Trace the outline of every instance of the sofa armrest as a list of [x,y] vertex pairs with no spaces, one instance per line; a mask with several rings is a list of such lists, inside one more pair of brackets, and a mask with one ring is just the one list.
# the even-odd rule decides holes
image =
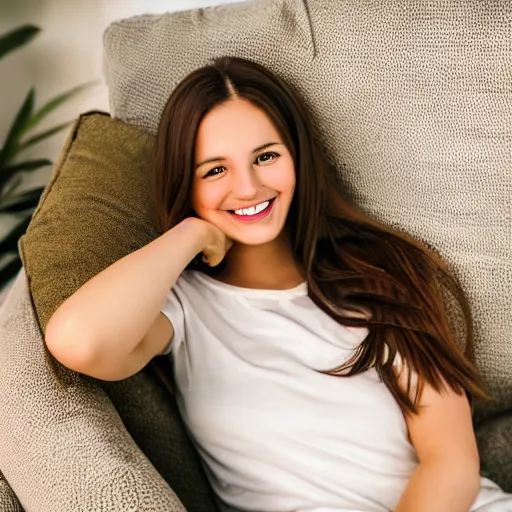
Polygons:
[[131,510],[164,510],[172,512],[184,512],[185,508],[172,490],[128,434],[116,410],[102,389],[93,379],[67,370],[63,372],[63,385],[59,384],[49,364],[51,358],[44,345],[44,340],[34,311],[24,268],[22,268],[0,310],[0,431],[0,469],[23,507],[28,511],[49,512],[68,512],[88,510],[116,511]]

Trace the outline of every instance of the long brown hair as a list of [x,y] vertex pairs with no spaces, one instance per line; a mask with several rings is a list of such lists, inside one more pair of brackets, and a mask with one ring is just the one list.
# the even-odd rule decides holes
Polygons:
[[[195,139],[201,120],[214,107],[236,97],[246,99],[266,113],[275,126],[292,155],[296,172],[296,189],[287,220],[293,247],[306,272],[309,297],[326,313],[342,325],[369,328],[369,333],[352,358],[339,367],[325,372],[342,377],[355,375],[374,367],[405,413],[418,413],[417,403],[426,382],[439,392],[445,384],[459,394],[466,393],[469,398],[488,399],[479,376],[472,362],[473,332],[471,312],[459,281],[439,255],[424,243],[368,217],[342,194],[334,172],[319,144],[319,138],[303,100],[291,85],[258,63],[235,57],[221,57],[189,74],[174,88],[163,111],[156,139],[153,178],[157,229],[162,234],[188,216],[195,216],[190,200],[193,175]],[[460,306],[465,322],[465,354],[461,349],[451,328],[446,310],[446,291]],[[406,389],[401,386],[393,365],[397,357],[401,358],[409,377]],[[201,261],[192,261],[190,267],[206,271]],[[419,379],[415,394],[411,380],[415,375]]]

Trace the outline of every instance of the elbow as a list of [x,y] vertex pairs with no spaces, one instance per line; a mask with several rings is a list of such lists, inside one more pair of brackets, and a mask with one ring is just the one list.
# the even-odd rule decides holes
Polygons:
[[475,500],[480,491],[481,487],[481,478],[479,466],[477,469],[472,471],[468,472],[468,481],[469,479],[468,486],[469,490],[468,491],[472,495],[474,500]]
[[480,461],[477,449],[475,447],[475,451],[474,456],[468,455],[465,461],[461,461],[459,465],[460,470],[463,475],[461,479],[466,482],[466,484],[468,487],[468,493],[472,494],[475,499],[480,491],[481,486]]
[[88,374],[94,359],[94,351],[92,343],[79,337],[77,333],[80,331],[71,327],[58,326],[55,322],[50,321],[47,327],[44,338],[46,347],[55,359],[64,366],[74,371],[81,373]]
[[466,487],[468,494],[472,496],[475,500],[480,491],[481,485],[480,462],[478,457],[472,457],[468,456],[466,460],[461,461],[458,465],[458,470],[460,473],[460,484]]
[[147,363],[147,354],[140,348],[125,356],[116,357],[104,354],[99,348],[99,344],[78,334],[81,331],[71,327],[58,329],[49,324],[45,336],[45,343],[49,351],[58,362],[73,371],[104,381],[119,381],[134,375]]
[[481,487],[481,482],[480,471],[468,470],[462,472],[460,479],[458,481],[461,488],[464,492],[468,498],[468,502],[474,503],[480,491]]

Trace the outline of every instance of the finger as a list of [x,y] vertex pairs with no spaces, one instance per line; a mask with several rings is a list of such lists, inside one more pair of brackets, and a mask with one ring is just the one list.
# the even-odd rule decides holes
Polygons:
[[212,258],[211,260],[207,262],[210,267],[214,267],[218,265],[220,263],[221,259],[217,258]]

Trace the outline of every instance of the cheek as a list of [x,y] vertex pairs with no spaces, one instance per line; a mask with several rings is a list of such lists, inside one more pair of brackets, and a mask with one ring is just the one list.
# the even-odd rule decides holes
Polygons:
[[268,186],[273,189],[282,193],[292,192],[295,188],[296,181],[295,172],[292,162],[288,162],[279,169],[279,172],[270,173]]
[[203,214],[207,214],[211,210],[216,210],[220,208],[222,199],[220,195],[211,184],[199,183],[192,187],[192,206],[198,215],[203,216]]

